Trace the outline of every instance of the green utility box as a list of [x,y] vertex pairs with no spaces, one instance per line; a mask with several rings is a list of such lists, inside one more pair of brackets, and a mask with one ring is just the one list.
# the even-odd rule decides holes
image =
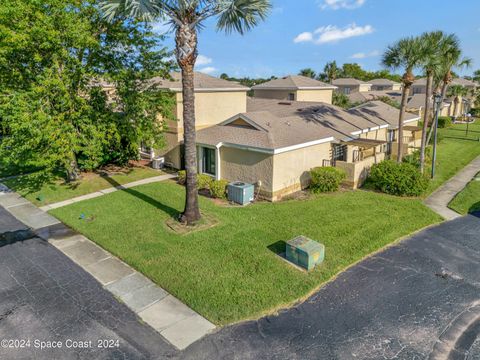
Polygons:
[[305,268],[307,270],[311,270],[317,265],[323,262],[325,253],[325,249],[324,245],[303,236],[299,236],[287,242],[286,249],[286,259],[291,262],[298,266]]

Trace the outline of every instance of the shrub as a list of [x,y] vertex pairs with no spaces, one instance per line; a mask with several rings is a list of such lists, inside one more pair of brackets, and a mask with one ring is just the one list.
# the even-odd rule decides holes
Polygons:
[[310,188],[312,192],[316,193],[325,192],[330,192],[337,191],[342,181],[345,179],[346,175],[344,171],[340,169],[333,167],[317,167],[310,170],[311,183]]
[[198,174],[197,177],[197,181],[198,189],[210,189],[210,186],[213,181],[213,179],[211,176],[204,174]]
[[[213,180],[211,176],[204,174],[198,174],[197,177],[197,181],[198,189],[209,189],[210,185]],[[182,185],[185,185],[186,181],[186,172],[187,171],[183,170],[178,172],[178,183]]]
[[478,107],[470,109],[470,114],[475,117],[480,117],[480,108]]
[[212,197],[222,199],[226,198],[226,192],[229,182],[225,180],[216,180],[210,183],[210,192]]
[[[437,132],[437,144],[442,142],[444,140],[445,136],[442,132]],[[434,136],[432,133],[432,136],[431,136],[429,145],[433,145],[434,141]]]
[[186,181],[186,171],[184,170],[178,172],[178,180],[177,180],[179,184],[184,185]]
[[402,196],[418,196],[424,193],[428,186],[428,179],[421,174],[416,166],[406,162],[398,163],[392,160],[387,160],[372,166],[369,177],[369,181],[374,187],[376,189],[388,194]]
[[451,126],[452,126],[452,120],[450,117],[446,116],[443,116],[438,118],[438,128],[447,128]]

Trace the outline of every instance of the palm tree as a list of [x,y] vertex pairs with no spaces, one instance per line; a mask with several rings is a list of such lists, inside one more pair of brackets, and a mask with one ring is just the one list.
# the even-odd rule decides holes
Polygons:
[[472,79],[477,82],[480,82],[480,70],[475,70],[477,71],[474,71]]
[[305,69],[300,70],[299,75],[306,77],[308,77],[314,79],[316,78],[316,73],[313,69],[309,68],[305,68]]
[[336,61],[332,61],[327,63],[324,68],[324,72],[329,83],[331,84],[333,80],[335,80],[336,79],[338,75],[339,69],[336,63]]
[[179,220],[190,225],[198,221],[201,217],[198,202],[197,173],[197,163],[195,117],[194,70],[198,53],[197,48],[198,42],[197,33],[207,19],[213,17],[217,18],[217,29],[229,33],[236,32],[243,34],[257,25],[260,21],[265,19],[271,7],[270,0],[101,0],[100,5],[108,19],[112,19],[118,14],[125,14],[144,21],[151,21],[155,19],[168,20],[175,32],[176,58],[182,73],[183,110],[186,182],[186,192],[185,209]]
[[441,31],[435,31],[422,34],[422,45],[426,47],[424,51],[425,58],[422,65],[426,76],[426,89],[425,104],[423,118],[423,127],[420,154],[420,169],[423,174],[425,166],[425,157],[426,147],[428,143],[427,138],[428,125],[431,121],[431,116],[432,102],[434,90],[434,86],[438,89],[438,82],[434,80],[444,75],[443,72],[445,67],[451,66],[446,61],[456,54],[459,48],[459,41],[455,34],[446,35]]
[[416,67],[420,66],[425,58],[425,47],[422,43],[424,39],[417,37],[408,37],[400,40],[387,48],[382,58],[382,64],[385,66],[393,69],[404,68],[405,72],[402,78],[403,89],[402,90],[402,96],[400,108],[398,130],[398,148],[397,161],[401,162],[403,158],[403,128],[407,102],[411,86],[415,79],[413,71]]
[[[457,68],[461,69],[470,66],[473,61],[469,58],[462,58],[462,51],[460,45],[460,41],[456,35],[449,35],[442,45],[441,54],[439,58],[440,62],[440,66],[439,71],[436,72],[434,78],[434,87],[437,93],[441,95],[441,104],[442,104],[447,94],[447,90],[453,79],[452,69]],[[427,138],[426,144],[429,144],[435,126],[431,126]]]
[[448,88],[447,96],[452,98],[454,99],[454,103],[453,118],[456,119],[457,115],[458,106],[460,102],[460,99],[468,94],[468,89],[461,85],[453,85]]

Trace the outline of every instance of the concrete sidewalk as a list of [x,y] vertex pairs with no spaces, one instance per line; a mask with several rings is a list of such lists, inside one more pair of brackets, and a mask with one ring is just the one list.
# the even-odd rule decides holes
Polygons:
[[461,215],[450,209],[448,205],[458,193],[462,191],[469,182],[474,178],[476,174],[480,172],[480,157],[479,156],[458,173],[428,197],[424,202],[427,206],[448,220],[452,220],[461,217]]
[[80,196],[74,198],[40,207],[41,210],[46,211],[70,205],[79,202],[91,199],[98,197],[121,190],[152,183],[164,181],[169,179],[173,179],[178,176],[174,174],[167,174],[154,177],[148,178],[125,184],[114,187],[109,188],[92,193]]
[[[38,237],[46,240],[90,274],[107,290],[113,294],[139,316],[146,323],[160,333],[164,338],[178,349],[182,350],[215,329],[214,325],[144,276],[82,235],[70,229],[58,220],[32,204],[27,200],[4,186],[0,186],[0,207],[4,208],[16,218],[35,232]],[[126,185],[131,187],[131,183]]]

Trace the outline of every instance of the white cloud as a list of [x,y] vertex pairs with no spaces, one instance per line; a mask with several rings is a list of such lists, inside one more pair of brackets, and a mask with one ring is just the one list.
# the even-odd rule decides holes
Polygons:
[[366,0],[323,0],[320,5],[321,9],[333,9],[331,10],[346,9],[350,10],[353,9],[358,8],[365,4]]
[[306,42],[312,42],[318,44],[331,43],[350,38],[355,37],[366,35],[372,33],[375,29],[370,25],[358,26],[354,23],[343,28],[339,28],[334,25],[330,25],[318,28],[313,32],[305,32],[298,35],[294,40],[295,43]]
[[376,50],[368,53],[359,52],[361,53],[356,53],[351,56],[352,59],[362,59],[370,57],[375,57],[380,55],[380,51]]
[[207,65],[212,63],[213,61],[212,59],[206,56],[202,55],[198,55],[196,62],[196,65],[199,66]]
[[214,67],[205,67],[198,70],[198,71],[202,73],[209,74],[211,74],[217,72],[217,69]]
[[313,41],[313,34],[310,32],[304,32],[300,34],[294,39],[295,44],[296,43],[307,42]]

